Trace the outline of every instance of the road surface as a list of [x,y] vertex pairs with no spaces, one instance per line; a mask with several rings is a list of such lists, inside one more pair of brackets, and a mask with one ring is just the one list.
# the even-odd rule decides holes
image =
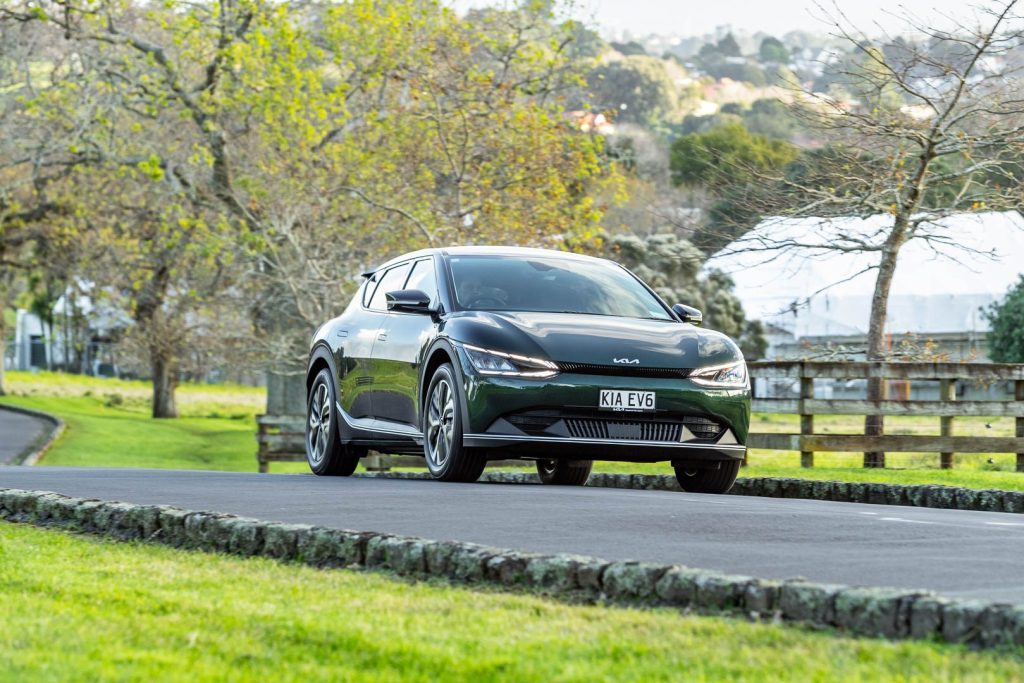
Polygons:
[[672,492],[498,484],[450,484],[428,481],[159,470],[37,467],[0,469],[0,487],[55,491],[68,495],[149,504],[170,504],[189,509],[232,513],[261,519],[391,533],[441,540],[451,539],[544,553],[567,552],[618,560],[627,559],[678,564],[757,577],[782,579],[800,576],[816,582],[934,590],[948,596],[1024,603],[1024,515],[734,496],[695,495]]
[[53,425],[42,419],[21,413],[0,408],[0,465],[10,464],[42,441],[46,434],[53,429]]

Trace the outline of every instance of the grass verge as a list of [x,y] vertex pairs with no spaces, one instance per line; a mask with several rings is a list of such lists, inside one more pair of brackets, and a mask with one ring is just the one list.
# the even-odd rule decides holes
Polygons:
[[6,617],[0,621],[0,677],[4,680],[403,680],[544,681],[649,680],[1021,680],[1023,660],[1019,652],[975,653],[961,647],[917,642],[894,643],[813,632],[799,628],[712,617],[691,617],[667,609],[637,610],[566,604],[530,595],[473,590],[436,583],[406,583],[383,574],[316,569],[255,558],[248,559],[108,541],[0,522],[0,599]]
[[179,419],[155,420],[150,417],[150,386],[145,382],[96,378],[54,373],[9,372],[7,378],[10,395],[0,398],[0,402],[31,408],[59,416],[66,424],[65,432],[42,459],[41,465],[173,468],[248,471],[255,470],[255,416],[265,405],[264,389],[234,385],[182,385],[178,391]]

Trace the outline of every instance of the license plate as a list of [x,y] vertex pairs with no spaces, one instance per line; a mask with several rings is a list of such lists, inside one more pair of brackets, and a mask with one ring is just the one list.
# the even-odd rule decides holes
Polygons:
[[655,392],[647,391],[617,390],[600,390],[599,410],[607,410],[633,412],[655,411]]

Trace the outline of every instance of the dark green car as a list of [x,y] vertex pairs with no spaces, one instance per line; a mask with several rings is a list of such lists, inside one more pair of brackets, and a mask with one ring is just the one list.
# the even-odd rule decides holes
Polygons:
[[744,360],[738,346],[724,334],[699,328],[701,312],[680,304],[670,307],[628,270],[607,260],[554,251],[498,247],[464,247],[419,251],[395,259],[370,272],[344,313],[321,326],[312,341],[307,380],[307,458],[312,471],[322,475],[350,475],[366,451],[422,455],[432,476],[443,481],[476,481],[489,460],[532,459],[544,483],[583,485],[595,460],[670,462],[684,491],[723,493],[732,486],[745,452],[750,413],[750,387]]

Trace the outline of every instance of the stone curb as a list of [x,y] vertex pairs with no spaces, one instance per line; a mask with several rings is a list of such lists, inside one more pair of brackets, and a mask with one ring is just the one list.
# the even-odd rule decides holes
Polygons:
[[11,464],[16,465],[31,466],[36,464],[63,432],[65,428],[65,424],[63,420],[53,415],[32,409],[6,404],[0,404],[0,410],[4,410],[31,416],[44,420],[52,425],[49,435],[44,438],[28,452],[14,459]]
[[784,620],[873,637],[934,639],[980,647],[1024,646],[1024,607],[986,602],[950,600],[922,591],[847,587],[809,583],[801,580],[771,581],[688,568],[627,561],[612,562],[584,556],[534,554],[454,541],[434,541],[379,533],[269,522],[218,513],[189,511],[167,506],[150,506],[74,498],[48,492],[0,489],[0,519],[193,549],[296,561],[318,567],[352,567],[388,571],[410,578],[441,578],[453,582],[534,591],[564,599],[594,601],[631,606],[659,606],[706,613],[742,615],[754,619]]
[[[766,477],[738,478],[729,495],[737,495],[877,504],[995,512],[1024,513],[1024,491],[984,490],[934,485],[905,485],[863,482],[848,482]],[[673,475],[593,473],[586,486],[624,489],[682,491]],[[536,474],[518,472],[497,471],[484,473],[478,481],[494,483],[540,483]],[[354,476],[408,479],[430,479],[430,474],[423,472],[375,472],[358,474]]]

